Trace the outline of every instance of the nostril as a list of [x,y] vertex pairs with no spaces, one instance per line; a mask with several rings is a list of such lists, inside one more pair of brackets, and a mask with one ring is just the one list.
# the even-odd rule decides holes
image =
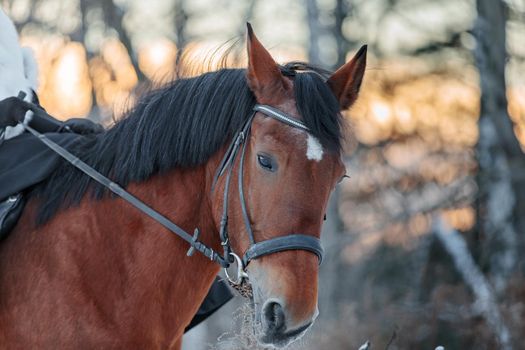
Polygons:
[[277,302],[267,302],[264,308],[264,316],[268,327],[270,331],[277,332],[283,332],[285,328],[285,315],[284,310],[281,304]]

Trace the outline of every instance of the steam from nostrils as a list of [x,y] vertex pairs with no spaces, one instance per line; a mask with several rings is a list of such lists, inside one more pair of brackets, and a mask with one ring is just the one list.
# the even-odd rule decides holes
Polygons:
[[210,350],[247,350],[249,349],[262,350],[267,349],[257,343],[257,336],[254,332],[254,312],[252,307],[247,303],[245,303],[233,313],[232,318],[231,329],[219,336],[215,345],[210,346]]

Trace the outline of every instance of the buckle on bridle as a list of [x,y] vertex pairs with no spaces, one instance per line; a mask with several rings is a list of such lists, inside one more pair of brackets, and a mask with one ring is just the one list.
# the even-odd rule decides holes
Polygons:
[[237,143],[240,144],[238,143],[243,143],[245,140],[245,133],[246,132],[242,131],[240,132],[239,133]]
[[244,280],[249,278],[248,274],[245,272],[244,268],[245,268],[241,258],[236,254],[230,251],[229,255],[234,258],[234,262],[237,266],[237,275],[235,279],[233,279],[231,275],[228,273],[228,269],[224,268],[225,275],[228,280],[229,283],[233,286],[240,286],[244,281]]
[[197,243],[199,243],[198,239],[200,234],[200,233],[197,227],[194,231],[194,236],[193,234],[192,241],[193,243],[188,250],[186,254],[188,256],[192,256],[194,253],[195,252]]
[[253,293],[251,284],[247,282],[249,277],[245,270],[245,267],[240,257],[231,251],[229,254],[234,259],[237,266],[237,277],[235,280],[231,278],[226,268],[224,269],[225,275],[231,287],[237,291],[240,295],[246,298],[253,298]]

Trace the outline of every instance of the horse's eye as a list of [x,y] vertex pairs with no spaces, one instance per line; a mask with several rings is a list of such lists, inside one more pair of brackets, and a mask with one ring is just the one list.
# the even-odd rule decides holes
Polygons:
[[273,161],[271,157],[265,155],[259,154],[257,155],[258,159],[258,162],[261,167],[266,170],[273,172],[276,170],[276,166],[275,166]]

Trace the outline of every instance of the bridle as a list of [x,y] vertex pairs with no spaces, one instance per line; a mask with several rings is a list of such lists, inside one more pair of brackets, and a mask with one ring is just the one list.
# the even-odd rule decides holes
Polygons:
[[[245,270],[250,261],[264,256],[283,251],[294,250],[304,250],[316,254],[320,264],[324,253],[319,239],[305,234],[295,233],[277,237],[262,241],[256,242],[254,236],[245,199],[243,179],[246,147],[253,120],[257,112],[262,113],[292,127],[309,132],[308,127],[300,121],[291,117],[279,110],[270,106],[258,104],[254,106],[253,112],[240,130],[236,133],[219,166],[213,182],[213,189],[218,180],[227,171],[224,189],[222,218],[220,224],[220,237],[224,252],[224,257],[230,257],[229,263],[236,262],[238,266],[236,279],[232,279],[225,268],[226,276],[231,284],[238,285],[242,283],[244,279],[248,277]],[[233,252],[229,241],[228,230],[228,216],[229,190],[236,158],[240,150],[240,156],[238,170],[238,186],[239,198],[244,222],[250,245],[242,257]]]
[[[251,225],[244,193],[243,174],[246,146],[253,120],[257,112],[262,113],[292,127],[309,132],[308,127],[300,121],[291,117],[279,110],[270,106],[257,104],[253,107],[253,112],[240,130],[236,133],[219,166],[213,182],[213,189],[221,176],[227,171],[223,200],[223,212],[220,224],[220,237],[223,250],[223,256],[210,247],[199,241],[200,232],[197,227],[191,235],[167,218],[150,207],[115,183],[51,140],[28,125],[22,124],[26,130],[38,138],[47,146],[75,167],[135,207],[190,244],[187,255],[191,256],[196,250],[224,268],[229,282],[234,286],[240,286],[248,276],[246,272],[246,268],[250,261],[274,253],[291,250],[303,250],[316,254],[321,264],[323,253],[320,239],[305,234],[295,233],[256,242]],[[249,247],[241,258],[232,250],[227,229],[228,219],[229,192],[234,165],[240,150],[238,181],[238,188],[243,218],[250,243]],[[44,110],[35,105],[28,102],[31,111],[46,117],[50,117]],[[237,275],[235,279],[229,275],[227,269],[233,263],[237,263]]]

